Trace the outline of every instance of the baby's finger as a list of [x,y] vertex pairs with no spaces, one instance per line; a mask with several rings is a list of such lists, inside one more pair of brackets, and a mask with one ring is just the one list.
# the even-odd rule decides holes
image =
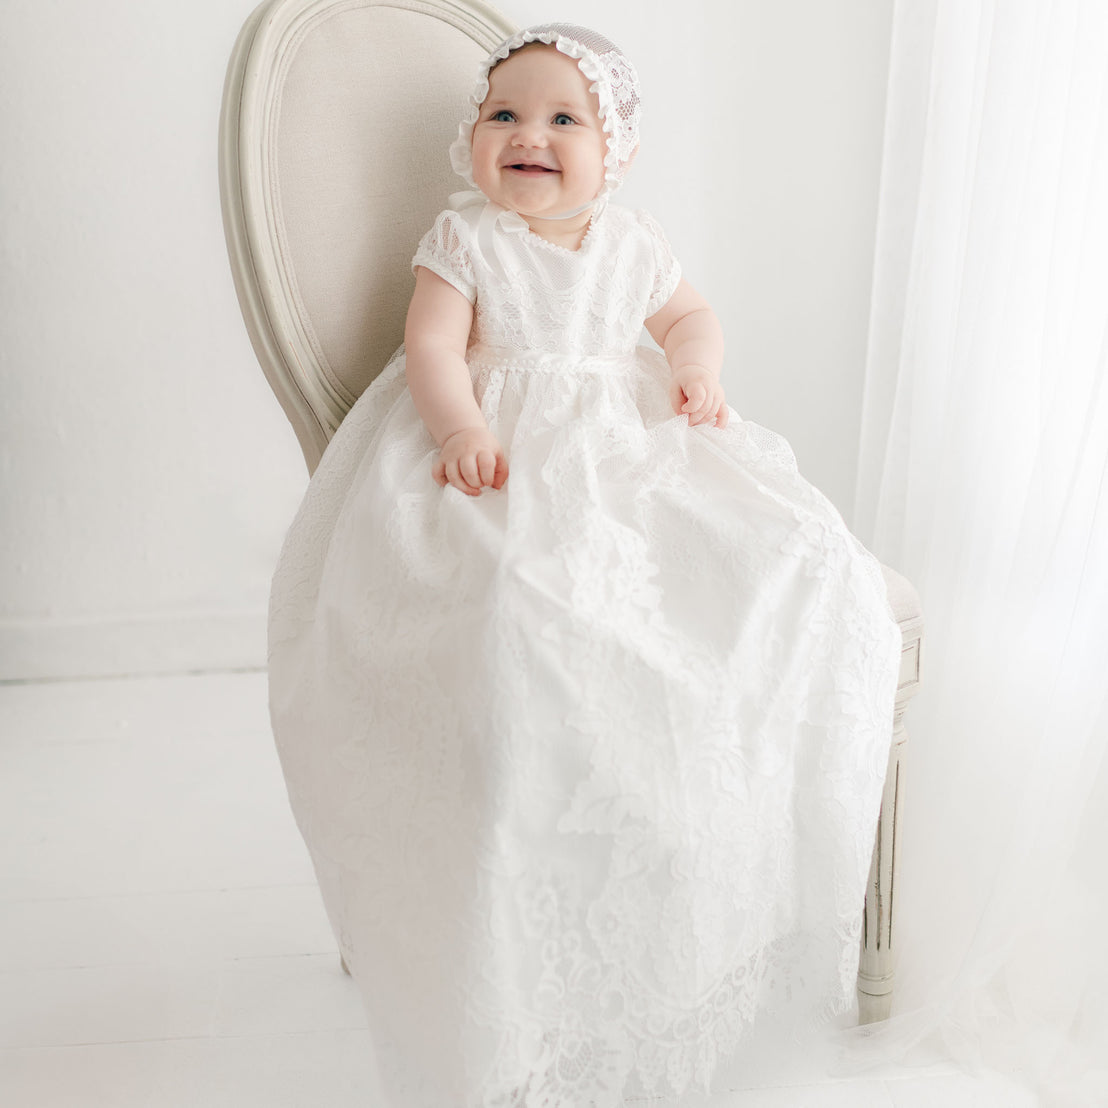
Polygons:
[[704,402],[696,412],[690,414],[689,420],[691,425],[699,425],[714,420],[719,402],[714,393],[710,390]]
[[475,496],[480,490],[473,487],[462,474],[458,460],[452,460],[447,467],[447,476],[451,484],[468,495]]
[[502,488],[507,479],[509,470],[507,461],[502,452],[496,455],[496,462],[494,474],[491,484],[494,489],[498,490]]
[[434,480],[440,487],[444,487],[448,482],[446,474],[446,464],[440,457],[434,463],[432,469],[432,476]]
[[707,398],[707,391],[702,383],[696,382],[684,389],[687,400],[682,410],[690,414],[690,416],[702,408]]
[[478,478],[476,483],[482,486],[492,486],[495,475],[497,462],[496,454],[491,450],[483,449],[478,452],[477,458]]
[[718,383],[711,391],[710,402],[704,417],[704,423],[713,423],[720,428],[726,424],[726,413],[727,409],[724,390]]
[[462,456],[459,461],[459,469],[462,477],[472,488],[479,488],[481,483],[479,469],[478,458],[478,454],[467,453]]

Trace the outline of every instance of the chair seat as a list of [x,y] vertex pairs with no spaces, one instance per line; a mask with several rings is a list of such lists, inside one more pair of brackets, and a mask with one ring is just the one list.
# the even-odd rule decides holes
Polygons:
[[902,624],[907,621],[921,618],[922,614],[921,602],[916,590],[909,580],[889,567],[882,564],[890,606],[897,622]]

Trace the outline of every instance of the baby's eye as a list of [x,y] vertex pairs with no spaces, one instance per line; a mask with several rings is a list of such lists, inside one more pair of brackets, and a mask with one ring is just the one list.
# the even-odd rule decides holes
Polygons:
[[575,119],[566,113],[558,113],[553,120],[554,124],[561,126],[575,124]]
[[501,122],[512,122],[515,118],[513,113],[506,109],[501,109],[493,114],[490,118],[492,121]]

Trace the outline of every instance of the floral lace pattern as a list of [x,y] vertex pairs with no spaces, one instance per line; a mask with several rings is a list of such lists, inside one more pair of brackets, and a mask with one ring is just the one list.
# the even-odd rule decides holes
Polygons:
[[453,285],[476,306],[471,345],[510,352],[513,358],[523,352],[556,355],[560,370],[579,355],[629,356],[640,338],[644,322],[667,302],[680,281],[680,268],[660,228],[649,215],[610,205],[594,216],[580,250],[571,252],[527,231],[496,228],[493,243],[482,248],[479,229],[486,207],[478,204],[459,211],[444,210],[419,245],[412,266],[424,266]]
[[727,429],[690,428],[668,408],[665,359],[636,345],[644,318],[670,295],[680,271],[650,218],[609,206],[577,255],[507,232],[497,249],[507,281],[474,248],[474,217],[444,212],[415,258],[477,297],[470,369],[484,416],[507,449],[511,470],[506,488],[471,499],[430,479],[435,447],[406,391],[402,350],[350,412],[324,457],[286,541],[272,589],[270,670],[272,722],[294,812],[311,851],[334,931],[364,996],[389,1105],[398,1108],[608,1108],[646,1094],[686,1105],[715,1088],[757,1028],[780,1027],[786,1040],[851,1003],[865,884],[887,757],[900,642],[877,564],[848,533],[834,508],[798,474],[786,442],[737,416]]

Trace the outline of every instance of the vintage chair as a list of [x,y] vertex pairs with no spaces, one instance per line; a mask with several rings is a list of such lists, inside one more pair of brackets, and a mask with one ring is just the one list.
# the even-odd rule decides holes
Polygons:
[[[314,470],[335,429],[402,340],[406,308],[414,283],[408,266],[416,244],[451,192],[460,187],[445,157],[478,64],[515,26],[481,0],[267,0],[246,21],[235,47],[226,78],[220,129],[220,185],[227,245],[241,309],[259,362],[299,439],[310,472]],[[887,570],[890,603],[905,633],[893,745],[867,901],[859,989],[863,1023],[888,1016],[893,977],[893,908],[905,739],[900,716],[918,686],[921,622],[918,598],[909,582]]]

